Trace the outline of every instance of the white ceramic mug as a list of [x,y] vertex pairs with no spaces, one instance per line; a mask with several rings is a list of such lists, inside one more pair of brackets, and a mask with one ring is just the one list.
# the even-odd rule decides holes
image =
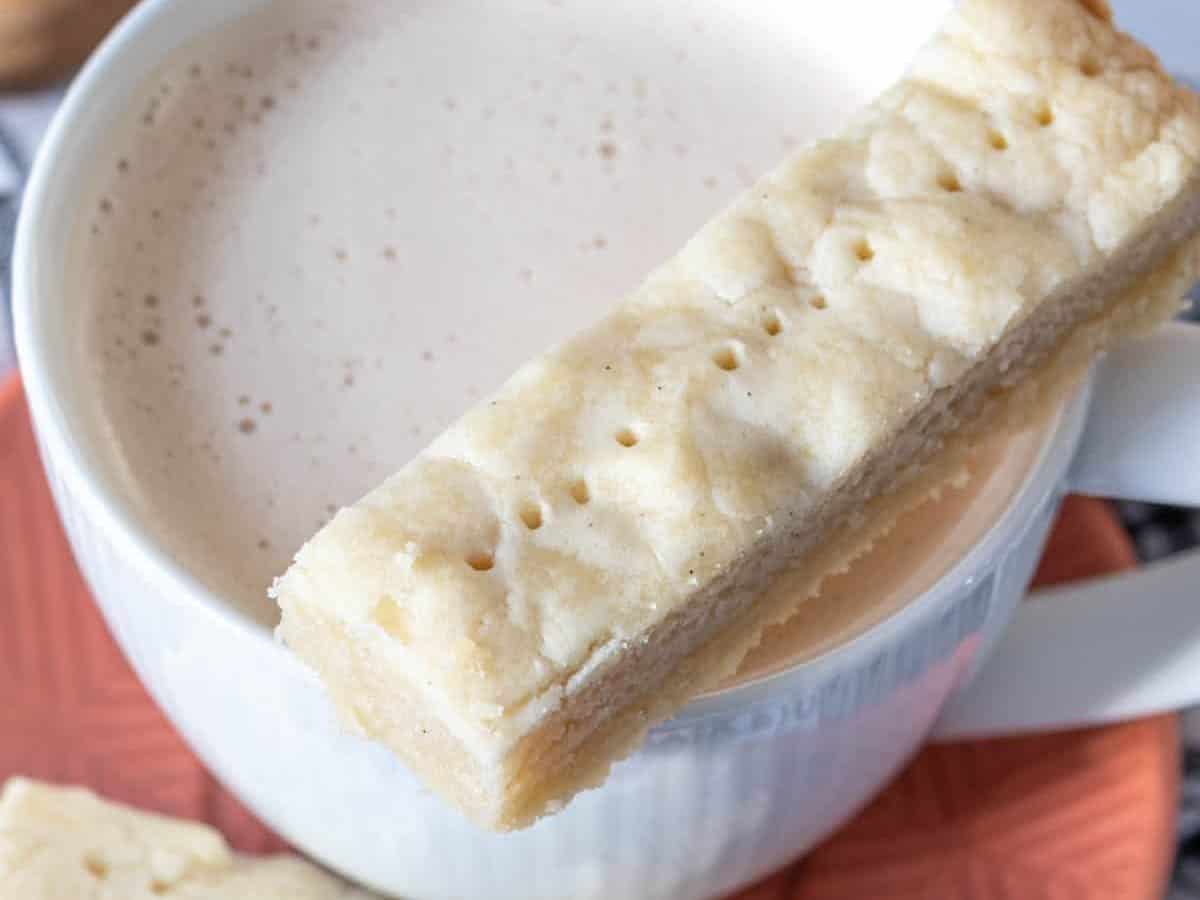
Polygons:
[[[80,300],[64,288],[62,255],[74,212],[73,191],[87,170],[90,151],[135,84],[168,49],[246,7],[242,1],[151,0],[126,21],[78,79],[43,147],[26,198],[14,263],[17,340],[26,390],[49,479],[75,553],[114,634],[160,705],[215,774],[283,836],[332,868],[378,889],[409,898],[696,898],[720,896],[769,873],[808,849],[861,807],[930,736],[999,733],[1109,720],[1177,707],[1200,698],[1200,556],[1186,556],[1132,575],[1055,592],[1054,602],[1020,604],[1060,497],[1069,490],[1200,506],[1200,329],[1174,325],[1115,354],[1061,414],[1030,474],[992,529],[931,590],[865,633],[813,660],[771,677],[703,698],[652,731],[644,749],[616,767],[609,781],[527,831],[501,836],[481,832],[421,787],[385,749],[342,732],[315,676],[275,642],[268,631],[237,615],[165,552],[99,460],[75,347]],[[891,33],[936,20],[944,2],[906,4]]]

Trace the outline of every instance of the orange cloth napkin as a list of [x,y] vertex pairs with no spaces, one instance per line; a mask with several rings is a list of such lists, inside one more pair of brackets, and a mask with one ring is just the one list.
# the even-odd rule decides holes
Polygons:
[[[929,747],[855,820],[804,859],[739,896],[738,900],[859,900],[863,898],[954,900],[1101,898],[1148,900],[1162,896],[1172,856],[1179,760],[1175,717],[1163,716],[1122,725],[1044,736]],[[74,565],[43,477],[19,384],[15,377],[0,385],[0,782],[12,774],[90,786],[108,797],[167,814],[209,821],[243,852],[266,852],[286,846],[207,773],[149,698],[112,640]],[[1133,551],[1109,508],[1100,501],[1068,499],[1037,576],[1041,585],[1132,567]]]

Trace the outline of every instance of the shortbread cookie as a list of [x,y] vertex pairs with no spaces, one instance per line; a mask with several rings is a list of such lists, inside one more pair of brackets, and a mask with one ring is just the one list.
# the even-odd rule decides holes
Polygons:
[[[337,516],[303,548],[276,587],[283,640],[317,669],[349,723],[391,747],[422,778],[483,825],[499,829],[522,827],[598,779],[657,721],[732,671],[769,622],[782,619],[953,471],[975,434],[1021,412],[1037,393],[1058,393],[1118,334],[1148,327],[1171,314],[1196,276],[1200,219],[1200,108],[1194,96],[1171,81],[1149,51],[1115,29],[1099,0],[965,0],[916,59],[906,77],[863,111],[841,135],[802,150],[744,194],[602,321],[524,368],[383,485]],[[789,591],[763,591],[785,570]]]
[[217,832],[206,826],[150,814],[105,801],[85,789],[58,787],[13,777],[0,794],[0,900],[159,900],[163,897],[196,900],[367,900],[373,895],[353,889],[300,858],[284,855],[264,859],[236,856]]

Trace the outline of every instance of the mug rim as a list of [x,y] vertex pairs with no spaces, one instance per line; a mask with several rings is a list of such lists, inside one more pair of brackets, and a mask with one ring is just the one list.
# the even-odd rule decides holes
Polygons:
[[[278,653],[314,684],[319,677],[272,638],[272,630],[235,607],[172,556],[153,530],[109,484],[111,469],[72,436],[71,418],[62,398],[71,367],[64,364],[62,345],[45,319],[46,303],[37,303],[42,270],[52,262],[40,260],[50,251],[41,226],[55,185],[73,174],[63,163],[62,145],[78,139],[78,122],[102,83],[120,74],[127,47],[140,38],[152,23],[172,13],[181,0],[149,0],[134,7],[108,35],[71,83],[40,145],[28,181],[17,226],[12,263],[12,305],[18,364],[40,451],[49,476],[70,481],[73,501],[111,542],[114,554],[157,590],[165,603],[187,603],[205,612],[216,626],[247,632],[260,643],[262,653]],[[1036,456],[1009,500],[984,533],[922,593],[901,604],[874,623],[809,658],[762,676],[703,694],[691,701],[671,719],[682,722],[753,703],[799,676],[808,676],[854,654],[856,648],[888,638],[946,593],[973,582],[1002,545],[1009,544],[1032,508],[1063,478],[1082,431],[1091,384],[1090,376],[1072,399],[1055,412],[1040,441]]]

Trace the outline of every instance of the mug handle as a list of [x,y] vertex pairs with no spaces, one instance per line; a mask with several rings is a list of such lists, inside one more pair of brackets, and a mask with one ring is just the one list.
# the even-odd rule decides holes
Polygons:
[[[976,677],[952,699],[934,728],[933,739],[984,737],[1060,729],[1123,720],[1200,704],[1200,552],[1197,548],[1135,572],[1036,592],[1016,609],[1011,624]],[[1200,327],[1175,322],[1152,335],[1129,342],[1105,359],[1098,369],[1087,425],[1069,479],[1070,491],[1091,495],[1200,507]]]

